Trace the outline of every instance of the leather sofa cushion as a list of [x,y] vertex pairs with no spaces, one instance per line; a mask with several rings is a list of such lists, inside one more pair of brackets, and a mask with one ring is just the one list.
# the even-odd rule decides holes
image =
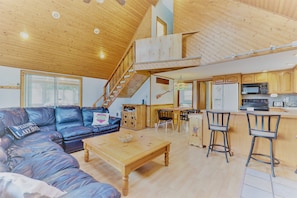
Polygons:
[[88,135],[92,134],[92,129],[87,127],[81,126],[75,126],[73,127],[65,128],[60,131],[65,141],[66,140],[77,139],[81,139],[80,135],[81,136],[90,136]]
[[117,117],[114,117],[110,116],[109,119],[109,124],[113,124],[112,125],[116,124],[120,125],[121,121],[121,118]]
[[27,107],[25,109],[28,115],[29,119],[30,122],[34,122],[35,123],[39,126],[41,131],[52,131],[56,130],[55,123],[55,109],[50,107]]
[[82,113],[84,126],[90,127],[92,125],[93,119],[93,114],[94,112],[101,113],[108,113],[108,109],[107,109],[103,107],[83,107],[82,109]]
[[29,121],[28,116],[26,112],[23,108],[10,108],[8,109],[1,109],[0,112],[0,137],[4,135],[6,132],[7,127],[11,126],[15,126],[23,124],[28,122]]
[[11,134],[8,134],[4,135],[4,136],[0,138],[0,146],[6,150],[6,149],[12,145],[14,139],[12,135]]
[[99,126],[101,125],[94,125],[96,126],[92,126],[92,129],[94,133],[109,131],[116,131],[114,130],[112,129],[116,129],[120,126],[118,125],[105,125]]
[[56,107],[55,112],[56,119],[56,123],[57,131],[61,131],[66,128],[79,126],[83,126],[81,110],[80,111],[80,107],[76,106],[65,106],[61,107]]

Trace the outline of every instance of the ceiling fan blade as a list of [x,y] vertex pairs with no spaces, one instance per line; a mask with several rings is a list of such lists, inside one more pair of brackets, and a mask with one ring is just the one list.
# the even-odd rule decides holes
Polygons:
[[126,1],[127,0],[117,0],[118,3],[122,5],[125,5]]
[[82,0],[86,3],[88,3],[92,0]]

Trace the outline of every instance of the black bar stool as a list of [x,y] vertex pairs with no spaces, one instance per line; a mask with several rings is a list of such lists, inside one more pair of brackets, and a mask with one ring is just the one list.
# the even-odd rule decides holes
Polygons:
[[[208,157],[210,151],[214,151],[221,152],[225,153],[225,155],[227,163],[229,162],[228,159],[227,152],[231,156],[232,156],[231,151],[229,145],[228,138],[229,124],[230,112],[220,112],[210,111],[206,111],[208,122],[208,129],[211,130],[210,138],[210,142],[208,147],[208,151],[206,156]],[[224,144],[216,144],[215,141],[215,135],[218,131],[219,132],[223,134],[223,140]],[[223,147],[224,150],[216,148],[214,147]]]
[[[247,117],[248,123],[249,133],[252,137],[251,147],[250,150],[248,158],[246,164],[247,167],[251,158],[257,161],[268,164],[271,164],[271,168],[272,176],[275,177],[274,168],[275,165],[280,163],[278,159],[274,158],[273,147],[273,140],[277,139],[278,129],[279,124],[281,116],[282,115],[274,114],[259,114],[247,112]],[[257,138],[264,138],[270,141],[270,155],[259,153],[253,153],[254,145]],[[263,157],[269,157],[271,161],[265,161],[259,158],[262,156]]]

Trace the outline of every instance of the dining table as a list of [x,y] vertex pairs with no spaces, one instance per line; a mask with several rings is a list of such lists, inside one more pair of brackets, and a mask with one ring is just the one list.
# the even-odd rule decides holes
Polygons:
[[172,111],[174,115],[174,119],[173,117],[174,123],[177,127],[177,131],[180,132],[181,132],[181,117],[180,119],[181,115],[180,117],[182,111],[190,110],[194,109],[190,107],[173,107],[169,108],[162,108],[162,110]]

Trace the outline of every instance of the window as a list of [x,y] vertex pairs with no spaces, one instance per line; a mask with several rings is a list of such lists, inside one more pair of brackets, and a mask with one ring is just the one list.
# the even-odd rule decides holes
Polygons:
[[81,91],[82,83],[82,78],[78,77],[71,77],[67,76],[50,74],[33,72],[25,71],[21,71],[21,106],[30,107],[49,106],[70,105],[74,105],[81,106],[82,100],[82,89]]
[[192,107],[192,83],[186,83],[186,85],[185,89],[179,90],[179,106],[182,107]]
[[156,20],[157,28],[156,26],[157,33],[156,31],[157,36],[162,36],[167,35],[167,26],[166,22],[165,22],[161,19],[158,17],[157,18],[157,22]]

